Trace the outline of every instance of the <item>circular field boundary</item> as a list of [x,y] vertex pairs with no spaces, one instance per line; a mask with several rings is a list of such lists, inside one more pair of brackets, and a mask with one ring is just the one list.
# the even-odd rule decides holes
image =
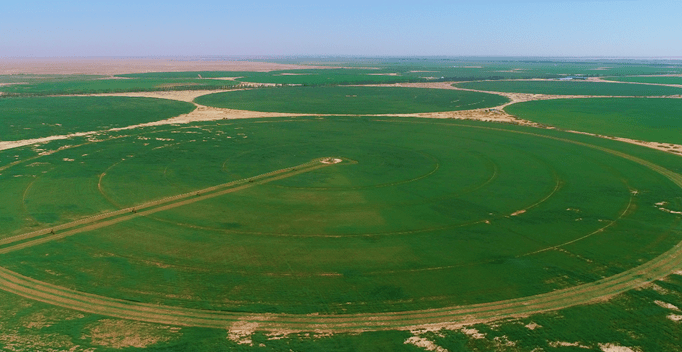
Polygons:
[[[543,312],[561,309],[605,299],[641,286],[671,274],[682,265],[682,241],[672,248],[655,258],[639,266],[600,280],[564,289],[531,296],[479,304],[412,311],[339,315],[310,314],[306,315],[286,314],[265,314],[201,310],[133,302],[80,292],[39,281],[0,267],[0,289],[30,299],[83,312],[131,320],[173,325],[226,329],[234,325],[252,324],[258,331],[279,331],[296,332],[311,331],[334,332],[357,332],[364,331],[447,327],[487,322],[506,318],[526,316]],[[635,162],[667,178],[682,189],[682,175],[640,158],[607,148],[567,139],[526,132],[479,126],[457,126],[515,133],[551,139],[591,148]],[[244,187],[240,186],[216,192],[220,193]],[[291,173],[291,170],[278,170],[282,173]],[[412,121],[408,123],[430,123]]]

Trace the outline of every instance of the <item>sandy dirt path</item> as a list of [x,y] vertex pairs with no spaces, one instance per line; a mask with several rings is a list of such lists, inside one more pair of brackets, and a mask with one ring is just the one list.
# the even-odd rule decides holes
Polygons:
[[[38,281],[0,267],[0,289],[39,301],[84,312],[140,321],[176,325],[218,328],[238,328],[246,323],[257,331],[293,332],[310,331],[333,332],[355,332],[373,330],[399,329],[410,330],[420,329],[435,330],[443,328],[457,328],[462,326],[514,317],[521,317],[607,299],[612,296],[644,285],[678,271],[682,264],[682,241],[668,251],[641,265],[613,276],[589,283],[538,295],[489,303],[424,310],[368,314],[329,315],[257,314],[248,313],[198,310],[125,301],[76,291]],[[534,136],[556,140],[596,149],[637,163],[664,176],[682,188],[682,175],[678,174],[645,160],[617,151],[576,141],[521,131],[510,131],[503,129],[481,126],[464,126],[464,128],[487,129]],[[407,121],[404,123],[430,123],[426,121]]]
[[[350,116],[402,117],[473,120],[488,122],[496,122],[551,129],[555,128],[515,117],[506,113],[503,109],[512,104],[538,100],[592,98],[646,98],[644,97],[610,96],[558,95],[516,93],[505,93],[489,91],[483,91],[454,87],[452,82],[428,82],[424,83],[406,83],[367,85],[361,86],[382,87],[403,87],[459,90],[501,95],[511,100],[503,105],[491,108],[455,111],[401,114],[316,114],[278,113],[216,108],[195,104],[198,108],[190,113],[164,120],[118,128],[99,131],[80,132],[71,134],[15,141],[0,141],[0,151],[19,147],[75,137],[89,136],[104,133],[153,126],[176,124],[186,124],[195,122],[234,119],[280,117],[325,116]],[[191,102],[198,97],[203,95],[221,92],[226,90],[191,90],[187,91],[171,91],[137,92],[92,94],[84,96],[113,96],[157,98]],[[608,139],[616,140],[676,154],[682,155],[682,145],[666,143],[643,141],[626,138],[606,136],[577,131],[567,130],[566,132],[586,134]],[[646,97],[649,98],[682,98],[682,96],[671,96],[669,97]]]
[[608,80],[608,78],[598,77],[592,77],[588,79],[588,81],[597,82],[611,83],[632,84],[641,85],[662,86],[681,88],[682,88],[682,84],[670,84],[658,83],[636,82],[630,82],[618,81]]

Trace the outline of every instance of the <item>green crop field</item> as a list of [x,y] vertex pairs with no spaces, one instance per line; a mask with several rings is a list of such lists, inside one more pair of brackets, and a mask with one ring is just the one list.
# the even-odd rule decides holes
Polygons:
[[520,118],[565,129],[581,131],[605,135],[655,142],[682,144],[682,99],[656,99],[601,98],[597,99],[575,99],[536,101],[511,105],[505,108],[507,112]]
[[125,79],[104,77],[100,78],[94,77],[67,79],[35,79],[22,83],[0,86],[0,91],[10,95],[51,95],[74,94],[112,93],[121,92],[144,91],[179,90],[214,89],[227,89],[239,83],[230,80],[198,79],[195,74],[193,78],[175,79],[154,79],[150,78],[132,79]]
[[[679,155],[568,130],[656,142],[682,144],[682,99],[642,97],[680,94],[682,88],[629,84],[574,81],[505,81],[501,79],[600,76],[616,80],[674,84],[680,77],[619,77],[629,75],[682,73],[679,61],[647,62],[624,60],[451,59],[434,58],[281,59],[281,63],[323,65],[332,68],[256,72],[234,71],[153,72],[108,76],[80,75],[0,75],[0,142],[95,131],[99,132],[18,147],[2,142],[0,153],[0,349],[19,351],[404,351],[558,351],[633,352],[679,351],[682,343],[682,166]],[[504,105],[509,99],[496,94],[443,89],[344,86],[349,84],[458,81],[457,86],[494,91],[551,94],[637,96],[641,98],[593,98],[534,101],[506,106],[506,113],[553,128],[549,129],[490,122],[372,115],[483,109]],[[210,107],[313,115],[275,118],[233,119],[229,111],[200,107],[194,122],[115,129],[165,119],[194,111],[196,104],[164,99],[117,97],[52,97],[43,95],[131,91],[230,88],[241,82],[303,85],[222,92],[200,96],[194,102]],[[505,113],[477,111],[470,116],[511,121]],[[158,95],[173,100],[174,93]]]
[[457,87],[486,91],[540,94],[565,95],[583,95],[606,96],[658,96],[677,95],[682,94],[682,88],[661,86],[641,85],[601,82],[565,81],[486,81],[484,82],[469,82],[456,84]]
[[660,76],[656,77],[653,76],[649,77],[608,77],[604,79],[615,81],[642,83],[667,84],[682,85],[682,76]]
[[161,120],[191,112],[196,107],[189,103],[161,99],[118,97],[37,97],[33,98],[6,98],[0,99],[0,141],[27,139],[114,128]]
[[366,84],[372,84],[417,81],[425,81],[424,76],[433,79],[432,75],[425,73],[410,72],[401,70],[367,69],[301,69],[283,71],[261,72],[217,71],[189,72],[167,72],[134,74],[120,75],[124,77],[150,79],[168,78],[179,79],[195,78],[199,75],[204,78],[216,78],[235,77],[237,82],[267,83],[284,84],[319,85]]
[[218,93],[198,97],[195,101],[199,104],[215,107],[270,112],[281,112],[323,114],[375,114],[408,113],[464,110],[498,106],[508,102],[507,98],[496,95],[461,91],[411,88],[359,87],[285,87]]
[[[334,118],[298,118],[208,123],[195,126],[150,128],[96,143],[72,146],[4,168],[0,179],[7,193],[1,202],[0,278],[23,281],[20,275],[124,305],[152,304],[182,315],[186,308],[243,314],[284,313],[293,314],[370,314],[355,324],[367,324],[373,315],[402,311],[409,312],[527,297],[595,282],[657,259],[682,239],[678,216],[669,212],[681,210],[679,179],[659,165],[679,173],[680,165],[673,156],[596,138],[557,132],[460,122],[338,117]],[[213,327],[195,317],[187,324]],[[337,163],[323,164],[319,158],[337,158]]]

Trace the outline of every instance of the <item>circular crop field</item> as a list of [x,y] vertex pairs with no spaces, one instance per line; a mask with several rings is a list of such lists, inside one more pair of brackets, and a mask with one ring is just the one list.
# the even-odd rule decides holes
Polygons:
[[266,327],[299,330],[318,328],[344,330],[382,328],[511,315],[554,309],[621,292],[670,270],[679,263],[681,176],[621,149],[608,149],[614,142],[547,131],[460,122],[336,117],[280,119],[211,123],[187,127],[157,127],[138,134],[70,147],[3,168],[1,178],[8,191],[4,201],[19,205],[16,215],[0,218],[3,228],[11,230],[0,241],[0,288],[46,302],[105,315],[185,325],[219,327],[247,319]]
[[501,95],[453,90],[413,88],[381,87],[285,87],[283,88],[265,88],[212,94],[199,97],[195,100],[198,104],[215,107],[266,112],[278,112],[312,114],[397,114],[465,110],[499,106],[509,101]]

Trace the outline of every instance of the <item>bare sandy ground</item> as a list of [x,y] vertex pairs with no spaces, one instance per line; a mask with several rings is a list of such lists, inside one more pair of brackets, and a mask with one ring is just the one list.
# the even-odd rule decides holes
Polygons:
[[[682,88],[682,84],[672,84],[656,83],[636,82],[632,82],[616,81],[608,80],[608,78],[596,77],[590,77],[587,81],[598,82],[612,83],[631,84],[643,85],[660,86],[664,86]],[[645,76],[643,77],[647,77],[649,76]]]
[[109,96],[132,97],[137,97],[156,98],[191,102],[196,98],[200,96],[215,93],[223,92],[226,90],[179,90],[177,91],[163,91],[141,92],[108,93],[77,95],[70,95],[73,96]]
[[15,74],[78,74],[111,75],[131,73],[160,72],[203,71],[243,71],[266,72],[277,70],[306,69],[314,68],[318,69],[329,68],[324,66],[308,66],[262,62],[240,61],[216,61],[173,59],[130,59],[96,58],[91,59],[81,58],[5,58],[0,60],[0,75]]
[[[509,102],[494,108],[440,112],[401,114],[365,114],[361,115],[345,114],[311,114],[263,112],[242,110],[215,108],[196,104],[197,108],[190,113],[164,120],[101,131],[85,132],[16,141],[0,141],[0,150],[3,150],[68,138],[94,135],[102,133],[146,127],[173,124],[184,124],[203,121],[209,121],[233,119],[280,117],[319,116],[347,116],[404,117],[473,120],[504,123],[551,129],[555,128],[523,119],[507,114],[503,109],[507,106],[517,103],[538,100],[588,98],[636,98],[634,97],[559,95],[493,92],[461,88],[452,86],[453,82],[428,82],[424,83],[404,83],[369,85],[364,86],[389,87],[401,87],[445,89],[479,92],[501,95],[509,98]],[[158,98],[191,102],[196,98],[203,95],[225,91],[223,90],[195,90],[193,91],[165,91],[95,94],[87,96],[120,96]],[[682,155],[682,145],[666,143],[641,141],[627,138],[606,136],[583,132],[570,130],[566,132],[591,135],[638,145],[675,154]],[[245,87],[264,85],[259,83],[245,83]],[[664,98],[680,98],[678,95]]]

